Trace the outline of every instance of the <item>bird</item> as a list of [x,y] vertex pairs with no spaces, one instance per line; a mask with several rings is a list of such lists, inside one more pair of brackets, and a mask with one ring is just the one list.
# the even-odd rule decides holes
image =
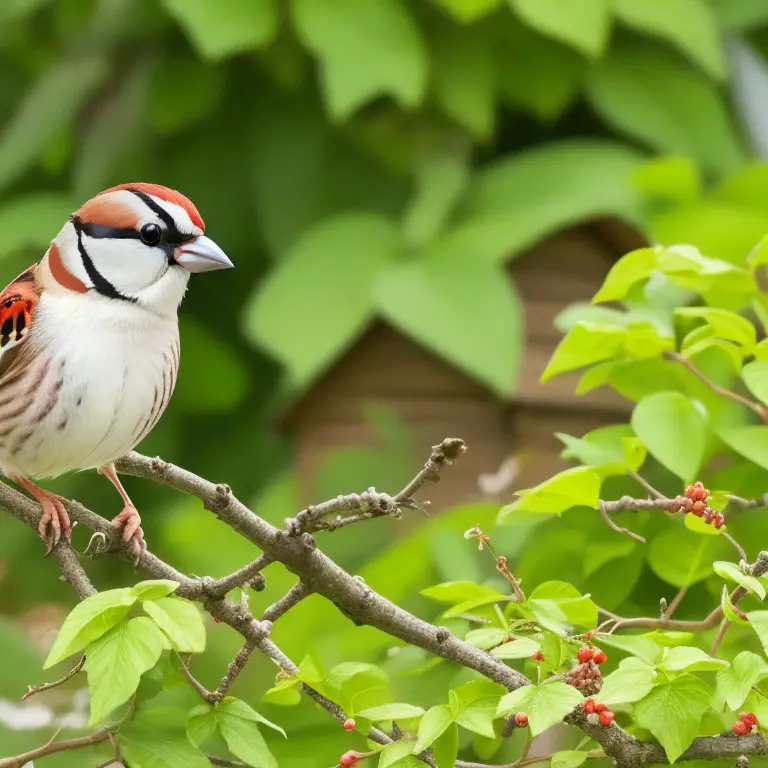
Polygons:
[[63,537],[71,542],[72,525],[62,498],[32,482],[74,471],[95,469],[114,485],[125,506],[111,522],[138,559],[146,547],[140,516],[118,477],[114,462],[134,448],[152,431],[170,401],[178,373],[180,357],[178,311],[191,274],[234,267],[222,249],[205,234],[205,224],[194,204],[181,193],[157,183],[129,183],[109,188],[87,201],[69,217],[39,262],[26,269],[0,293],[0,473],[27,490],[43,507],[38,529],[48,555]]

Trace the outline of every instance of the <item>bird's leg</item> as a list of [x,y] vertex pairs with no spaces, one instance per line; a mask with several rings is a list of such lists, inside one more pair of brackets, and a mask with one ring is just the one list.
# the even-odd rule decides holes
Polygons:
[[67,541],[71,541],[71,524],[65,507],[61,497],[37,486],[23,477],[12,477],[11,479],[26,488],[41,505],[43,513],[38,526],[39,534],[47,546],[45,556],[47,557],[58,543],[62,533]]
[[119,528],[123,528],[122,540],[132,546],[136,553],[136,561],[140,556],[142,551],[146,550],[146,543],[144,539],[143,531],[140,526],[141,520],[139,514],[130,498],[122,485],[116,471],[114,463],[110,463],[99,468],[98,472],[107,478],[117,490],[124,502],[124,509],[112,520],[112,524]]

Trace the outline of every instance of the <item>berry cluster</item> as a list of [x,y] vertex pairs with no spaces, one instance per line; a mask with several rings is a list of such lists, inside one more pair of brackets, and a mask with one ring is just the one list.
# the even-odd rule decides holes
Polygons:
[[705,523],[712,524],[719,529],[725,524],[725,519],[723,515],[709,507],[707,503],[710,493],[709,489],[705,488],[701,482],[697,482],[687,487],[685,492],[685,496],[677,496],[672,503],[671,511],[682,511],[686,514],[691,513],[703,519]]
[[739,719],[733,724],[732,729],[733,733],[737,735],[756,734],[759,726],[758,720],[755,714],[750,712],[744,712],[739,715]]
[[589,698],[584,703],[584,710],[587,715],[587,721],[593,725],[599,724],[603,726],[609,726],[614,720],[614,713],[608,709],[606,704],[602,703],[596,703],[593,699]]
[[599,666],[605,662],[608,657],[602,650],[584,644],[579,650],[577,656],[580,663],[568,672],[565,676],[565,682],[575,687],[586,695],[593,695],[600,692],[602,684],[602,677]]

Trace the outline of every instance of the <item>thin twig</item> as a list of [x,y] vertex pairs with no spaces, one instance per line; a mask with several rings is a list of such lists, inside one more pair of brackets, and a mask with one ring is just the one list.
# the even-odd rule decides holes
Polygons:
[[59,741],[51,740],[43,746],[15,756],[6,758],[0,758],[0,768],[21,768],[28,762],[62,751],[79,749],[85,747],[92,746],[107,741],[111,732],[105,727],[93,733],[77,738]]
[[205,584],[204,589],[207,594],[213,597],[223,597],[229,592],[253,580],[272,560],[262,553],[258,558],[231,574],[222,578],[209,581]]
[[714,657],[727,631],[731,624],[730,620],[723,619],[719,630],[713,642],[713,644],[710,650],[709,655]]
[[267,621],[274,622],[311,593],[311,591],[303,582],[299,582],[286,593],[284,597],[268,607],[263,613],[261,619]]
[[215,693],[208,690],[193,676],[186,661],[179,655],[179,661],[184,675],[188,681],[201,697],[207,702],[212,703],[218,700]]
[[661,618],[662,620],[669,621],[677,608],[680,604],[687,593],[689,587],[685,586],[680,589],[664,612]]
[[725,540],[735,548],[739,556],[739,560],[747,561],[748,558],[746,553],[742,546],[736,541],[734,537],[727,532],[723,531],[721,534],[724,540]]
[[219,684],[217,688],[211,695],[214,700],[220,700],[224,698],[232,684],[236,678],[244,668],[255,646],[254,642],[246,641],[234,659],[229,663],[227,672]]
[[75,666],[63,677],[55,681],[36,685],[29,685],[26,693],[20,699],[24,701],[36,694],[56,687],[62,685],[81,671],[87,658],[83,655]]
[[606,509],[607,503],[601,500],[599,502],[599,511],[602,518],[611,529],[618,533],[625,534],[634,540],[644,544],[646,543],[646,539],[638,534],[635,533],[626,528],[618,526],[610,517]]
[[748,408],[758,415],[764,423],[768,423],[768,409],[760,403],[753,401],[719,385],[708,377],[692,363],[692,361],[675,352],[665,352],[663,357],[678,362],[686,368],[714,392],[723,397],[738,403]]

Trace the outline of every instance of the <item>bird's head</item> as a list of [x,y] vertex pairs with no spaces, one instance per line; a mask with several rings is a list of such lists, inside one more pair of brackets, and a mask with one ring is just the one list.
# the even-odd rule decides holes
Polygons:
[[169,188],[154,184],[134,183],[110,188],[88,201],[74,213],[53,242],[43,261],[40,277],[44,288],[59,291],[71,291],[116,301],[137,303],[163,315],[175,312],[183,296],[190,273],[229,268],[234,265],[216,244],[204,235],[204,223],[196,208],[188,198]]

